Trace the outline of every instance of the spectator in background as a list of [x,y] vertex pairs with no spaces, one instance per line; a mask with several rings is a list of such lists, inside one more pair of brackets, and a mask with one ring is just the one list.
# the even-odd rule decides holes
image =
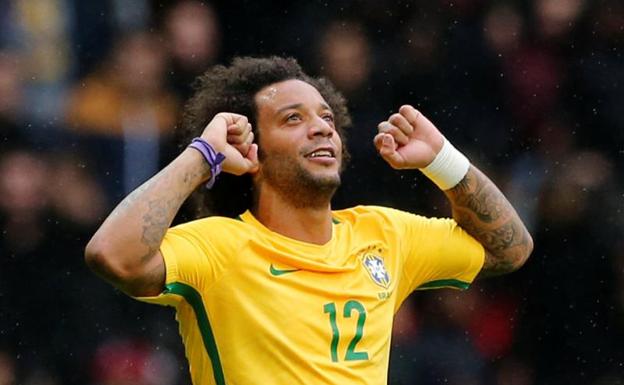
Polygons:
[[532,4],[537,34],[537,40],[547,45],[551,43],[560,48],[565,48],[564,45],[571,42],[572,34],[583,11],[586,6],[586,0],[534,0]]
[[111,322],[107,309],[101,308],[96,304],[112,300],[110,293],[97,290],[101,285],[94,285],[92,280],[85,281],[89,274],[77,251],[85,242],[85,235],[91,232],[105,206],[101,190],[76,157],[55,159],[49,155],[23,147],[16,147],[0,154],[0,345],[9,346],[15,352],[21,375],[19,383],[36,385],[52,383],[81,384],[84,377],[80,363],[82,357],[89,354],[96,338],[84,325],[107,325]]
[[500,58],[505,57],[517,50],[520,46],[523,37],[525,25],[524,20],[518,9],[509,3],[501,2],[503,3],[496,3],[484,14],[483,31],[483,38],[493,55]]
[[45,216],[48,203],[48,194],[46,194],[46,176],[48,169],[45,160],[31,151],[23,149],[16,149],[11,151],[3,153],[0,162],[0,206],[3,222],[3,240],[2,244],[5,258],[10,255],[16,257],[37,248],[44,237]]
[[221,42],[221,35],[220,28],[215,11],[211,5],[194,0],[186,0],[176,3],[167,13],[164,24],[165,39],[171,60],[170,80],[180,99],[187,99],[192,93],[191,85],[193,80],[215,62],[219,53]]
[[32,129],[28,133],[30,140],[53,147],[57,142],[55,135],[59,133],[63,118],[62,113],[67,92],[75,64],[71,40],[71,27],[74,20],[70,0],[43,0],[39,1],[15,0],[2,3],[6,21],[2,27],[4,33],[0,38],[0,43],[19,54],[20,58],[19,68],[25,80],[23,90],[24,103],[20,106],[26,112]]
[[[378,88],[387,91],[387,87],[378,87],[377,80],[371,77],[375,62],[373,55],[373,47],[363,25],[354,20],[332,20],[323,30],[318,43],[317,65],[320,73],[337,86],[345,95],[354,121],[353,125],[358,128],[358,134],[350,137],[347,144],[353,161],[347,167],[352,171],[345,175],[344,188],[338,191],[336,201],[352,202],[354,198],[361,202],[379,202],[379,197],[375,190],[375,185],[367,185],[373,181],[360,178],[363,173],[374,173],[385,180],[399,173],[387,171],[387,166],[377,154],[374,147],[369,145],[369,138],[374,136],[378,118],[385,113],[379,100],[384,100],[383,92],[378,92]],[[381,183],[378,179],[374,184]]]
[[[533,129],[552,113],[559,108],[562,101],[562,96],[570,86],[565,75],[568,71],[568,58],[570,45],[574,45],[573,34],[585,1],[581,0],[535,0],[532,4],[532,12],[534,28],[530,29],[532,34],[520,47],[503,58],[503,68],[502,72],[506,80],[507,100],[514,118],[522,124],[521,129],[525,131],[528,136],[535,137],[536,133]],[[499,16],[505,17],[505,13],[500,12]],[[511,43],[515,45],[512,39]]]
[[[318,44],[317,64],[319,69],[319,73],[328,78],[344,94],[348,101],[349,109],[355,118],[354,125],[362,130],[370,129],[369,134],[373,135],[377,117],[386,112],[378,106],[377,101],[383,99],[388,86],[380,87],[379,81],[371,76],[375,68],[374,48],[364,25],[352,20],[338,20],[331,21],[322,31]],[[357,150],[369,147],[358,141],[367,135],[363,132],[359,135],[352,138],[358,144],[351,147]]]
[[[46,192],[46,174],[48,169],[43,158],[30,151],[22,149],[15,149],[8,152],[3,152],[0,161],[0,227],[0,293],[0,323],[2,331],[0,335],[0,344],[7,344],[15,349],[15,353],[21,357],[21,363],[34,368],[51,367],[50,362],[52,352],[41,342],[50,340],[49,308],[53,305],[45,294],[53,289],[55,279],[49,274],[56,262],[54,258],[39,258],[54,247],[48,235],[51,230],[47,220],[48,196]],[[33,281],[38,290],[33,290]]]
[[[521,347],[535,357],[541,357],[536,362],[536,383],[561,384],[573,383],[583,376],[593,378],[611,369],[621,348],[615,343],[613,331],[615,327],[608,302],[612,288],[612,267],[609,261],[613,240],[621,236],[621,229],[616,221],[618,206],[613,206],[610,197],[616,192],[612,173],[613,165],[602,153],[577,147],[571,142],[566,151],[555,158],[553,163],[548,166],[548,173],[540,190],[538,221],[536,225],[536,250],[542,257],[525,272],[532,277],[531,284],[526,287],[526,297],[532,299],[524,304],[531,321],[520,325],[522,332],[518,341]],[[596,226],[596,213],[600,213],[602,225]],[[566,127],[559,134],[571,135],[571,129]]]
[[321,71],[349,98],[357,97],[359,93],[363,93],[368,86],[368,82],[372,68],[371,48],[362,26],[351,21],[342,21],[338,20],[333,22],[326,28],[320,41],[319,55]]
[[106,209],[106,197],[93,175],[89,173],[87,163],[76,153],[65,152],[56,154],[51,163],[53,167],[48,176],[48,187],[50,194],[50,206],[65,222],[75,227],[74,231],[79,232],[96,226],[99,222]]
[[86,143],[94,158],[109,160],[98,164],[104,169],[96,171],[97,175],[108,175],[105,183],[109,196],[114,201],[137,186],[158,169],[161,161],[160,150],[170,139],[177,117],[177,98],[166,90],[164,74],[166,62],[165,52],[155,35],[145,32],[137,32],[122,38],[113,53],[110,61],[102,68],[85,79],[72,90],[67,117],[70,126]]
[[524,131],[518,129],[524,126],[524,121],[513,119],[517,106],[513,104],[512,98],[509,94],[508,79],[511,75],[508,67],[518,51],[524,43],[526,23],[524,18],[517,6],[510,2],[494,2],[483,14],[481,38],[486,59],[485,72],[489,73],[488,86],[483,88],[496,95],[502,95],[503,97],[494,98],[495,109],[489,111],[489,115],[498,116],[499,126],[505,128],[493,129],[492,135],[498,135],[505,157],[509,156],[509,143],[523,140]]
[[508,186],[511,201],[517,204],[518,211],[526,221],[529,229],[537,229],[537,222],[540,218],[539,207],[540,201],[539,197],[550,175],[560,171],[561,167],[557,166],[561,159],[568,158],[574,150],[575,145],[569,120],[562,117],[561,114],[554,114],[534,128],[538,136],[532,140],[536,143],[534,151],[525,153],[517,157],[510,168]]

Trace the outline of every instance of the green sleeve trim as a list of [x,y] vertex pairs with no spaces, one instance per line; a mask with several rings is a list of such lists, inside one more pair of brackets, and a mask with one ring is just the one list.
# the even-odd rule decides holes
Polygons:
[[178,282],[174,282],[166,285],[165,293],[170,293],[180,295],[187,301],[194,311],[205,348],[209,356],[212,366],[214,378],[217,385],[225,385],[224,376],[216,344],[205,308],[200,293],[192,287],[183,283]]
[[466,290],[470,285],[469,283],[454,279],[444,279],[440,280],[436,280],[425,283],[417,287],[416,290],[422,290],[443,288],[447,287],[454,288],[462,290]]
[[333,224],[340,224],[341,222],[337,219],[333,217],[332,216],[332,220]]

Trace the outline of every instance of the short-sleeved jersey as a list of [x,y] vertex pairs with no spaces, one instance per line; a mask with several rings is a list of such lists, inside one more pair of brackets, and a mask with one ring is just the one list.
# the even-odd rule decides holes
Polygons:
[[432,219],[382,207],[359,206],[354,208],[333,212],[332,239],[324,245],[311,244],[286,237],[267,229],[248,211],[238,218],[210,217],[174,227],[168,231],[161,246],[166,268],[166,289],[161,295],[140,300],[174,306],[194,384],[244,385],[251,384],[338,384],[386,384],[393,317],[403,300],[414,290],[446,287],[466,289],[482,267],[484,256],[483,247],[450,219]]

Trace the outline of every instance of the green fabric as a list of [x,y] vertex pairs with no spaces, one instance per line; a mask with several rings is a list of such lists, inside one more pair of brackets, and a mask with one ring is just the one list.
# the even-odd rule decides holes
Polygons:
[[419,286],[416,290],[434,289],[447,287],[451,287],[463,290],[467,289],[470,285],[469,283],[454,279],[443,279],[441,280],[436,280],[428,282]]
[[205,348],[210,358],[212,366],[214,378],[217,385],[225,385],[224,376],[214,336],[212,332],[207,313],[204,306],[200,293],[192,287],[183,283],[175,282],[166,285],[165,293],[170,293],[182,296],[193,309],[194,311]]

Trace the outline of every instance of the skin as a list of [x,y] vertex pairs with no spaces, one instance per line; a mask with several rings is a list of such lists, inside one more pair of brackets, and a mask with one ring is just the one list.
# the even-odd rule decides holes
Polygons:
[[[85,260],[92,270],[126,293],[133,296],[150,296],[159,294],[164,289],[165,275],[164,262],[159,248],[165,233],[183,202],[198,186],[206,182],[210,177],[210,171],[205,161],[199,152],[188,147],[165,168],[126,197],[107,218],[89,242],[85,250]],[[216,150],[225,154],[226,160],[222,163],[224,172],[240,175],[247,172],[254,173],[258,171],[257,145],[253,143],[253,134],[246,118],[238,114],[222,113],[216,115],[204,130],[201,137],[211,143]]]
[[[255,95],[258,128],[262,134],[260,143],[256,145],[247,117],[230,113],[218,113],[204,130],[201,137],[226,156],[222,171],[238,175],[252,173],[257,194],[253,213],[260,222],[273,231],[294,239],[315,244],[326,244],[331,238],[332,226],[330,200],[339,184],[342,158],[340,138],[335,129],[332,111],[314,86],[298,80],[288,80],[267,86]],[[170,164],[123,200],[107,218],[88,244],[85,253],[86,261],[94,271],[128,294],[135,296],[157,295],[163,290],[165,278],[164,262],[158,248],[175,215],[186,198],[210,177],[210,171],[201,155],[195,149],[186,149]],[[453,207],[453,216],[464,229],[482,243],[486,250],[486,259],[482,275],[505,273],[516,269],[524,263],[532,248],[531,238],[513,208],[493,183],[472,165],[467,175],[457,186],[445,192]],[[444,138],[436,127],[411,106],[404,106],[380,125],[374,143],[382,157],[395,169],[425,168],[441,149]],[[317,150],[329,151],[324,156],[316,157],[310,155]],[[262,150],[258,162],[258,147]]]
[[[494,183],[475,167],[471,165],[465,177],[454,187],[444,192],[452,206],[453,217],[462,228],[481,243],[485,249],[485,261],[479,276],[484,277],[504,274],[519,269],[525,262],[534,248],[532,238],[513,207]],[[412,106],[404,105],[386,121],[379,124],[378,129],[379,133],[374,137],[374,143],[380,154],[389,165],[396,169],[404,169],[423,168],[430,164],[442,147],[445,139],[440,132],[431,122]]]
[[[330,240],[332,226],[330,200],[340,183],[340,174],[342,158],[341,150],[342,146],[341,140],[335,129],[332,111],[319,93],[313,86],[298,80],[289,80],[261,90],[255,98],[258,109],[258,125],[262,133],[260,147],[262,148],[260,169],[253,180],[259,192],[257,203],[253,210],[254,215],[269,229],[295,239],[312,243],[323,244]],[[328,149],[333,152],[333,156],[313,158],[307,155],[320,148]]]

